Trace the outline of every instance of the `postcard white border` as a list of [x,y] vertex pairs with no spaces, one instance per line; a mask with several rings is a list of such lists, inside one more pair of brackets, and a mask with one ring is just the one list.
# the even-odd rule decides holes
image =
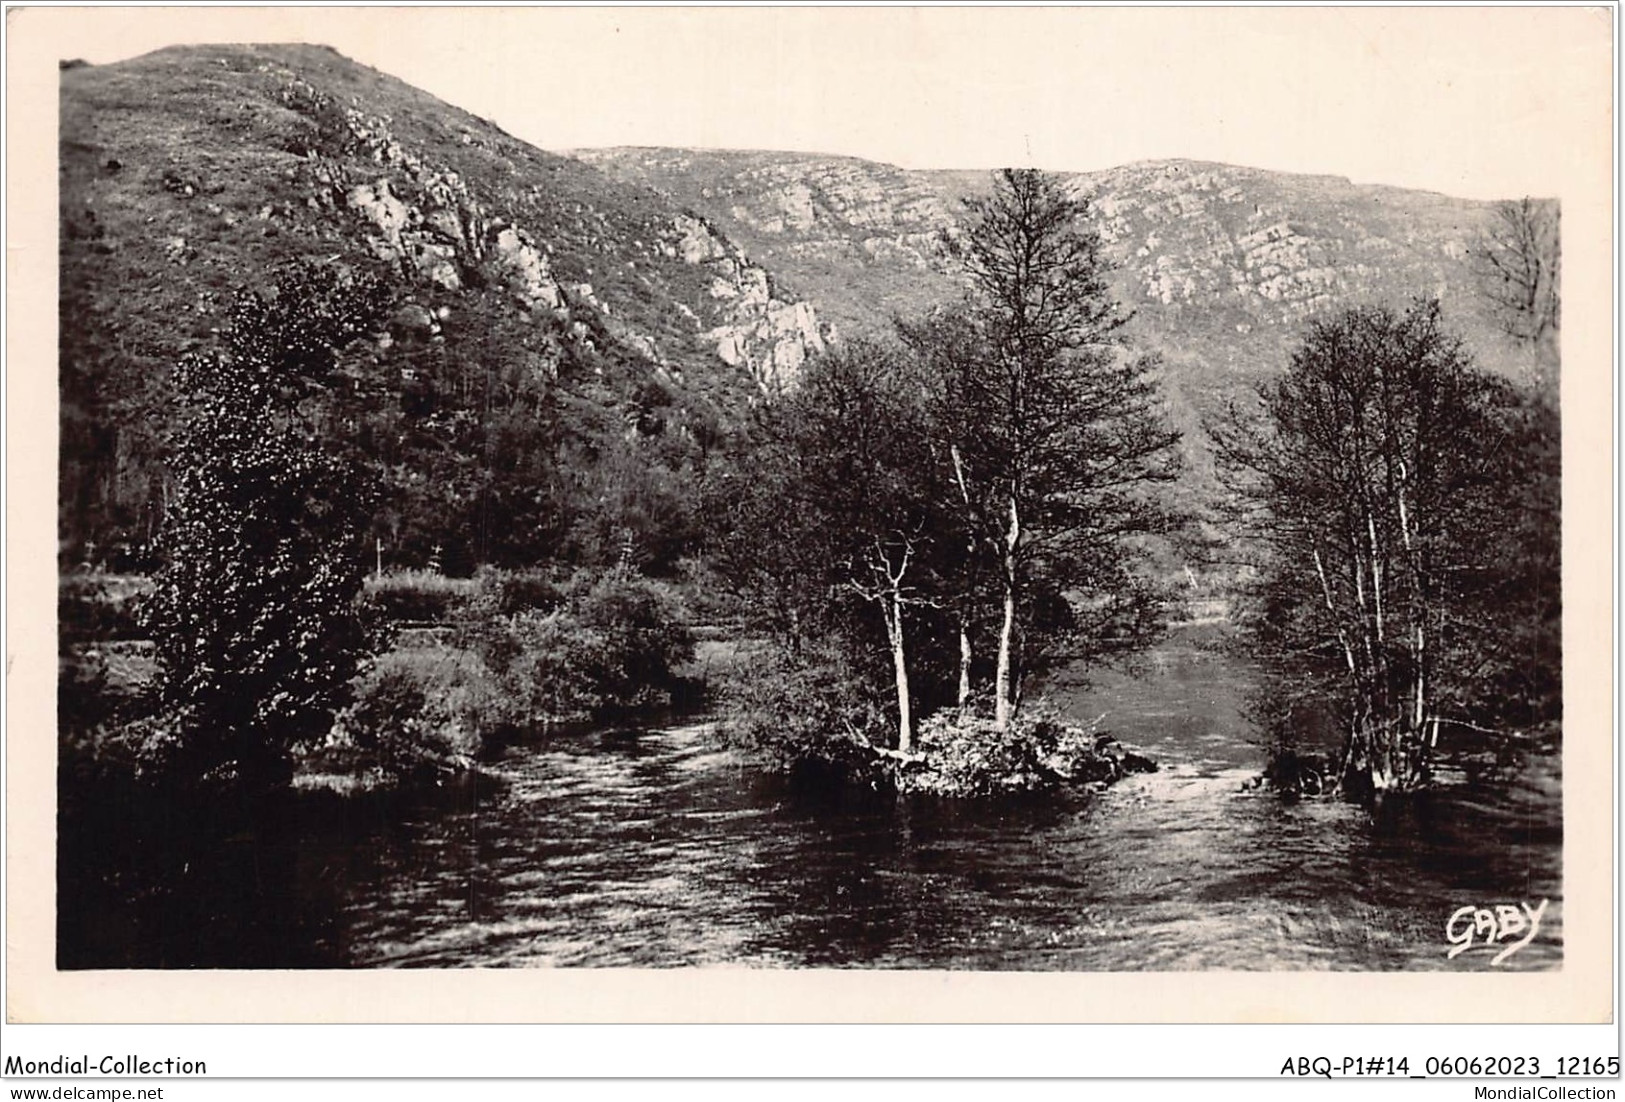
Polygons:
[[[1565,325],[1563,339],[1565,742],[1565,962],[1561,972],[1537,974],[1055,974],[718,969],[377,972],[58,972],[54,969],[55,649],[57,422],[54,366],[57,240],[55,119],[60,59],[78,55],[88,34],[117,34],[120,19],[97,9],[14,9],[8,12],[7,102],[6,763],[6,1006],[11,1022],[373,1022],[704,1022],[987,1023],[1598,1022],[1612,1015],[1614,960],[1614,816],[1612,476],[1612,72],[1598,72],[1597,100],[1550,105],[1551,121],[1588,155],[1563,189]],[[410,34],[415,9],[141,9],[142,21],[173,21],[176,41],[314,40],[335,20],[387,21],[389,35]],[[1614,42],[1608,9],[1545,9],[1549,18],[1596,20],[1599,39]],[[990,33],[1021,34],[1020,10],[990,17]],[[1474,8],[1444,9],[1461,35],[1476,34]],[[1199,95],[1203,73],[1183,73],[1179,86]]]

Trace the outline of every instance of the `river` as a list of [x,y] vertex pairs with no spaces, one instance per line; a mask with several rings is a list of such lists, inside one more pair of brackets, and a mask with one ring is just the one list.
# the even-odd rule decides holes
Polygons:
[[[63,967],[685,966],[708,965],[1054,970],[1555,969],[1562,962],[1561,799],[1554,759],[1537,763],[1514,785],[1433,793],[1372,811],[1331,799],[1294,802],[1243,788],[1265,759],[1241,708],[1254,674],[1242,660],[1176,636],[1130,672],[1097,676],[1089,688],[1057,682],[1049,696],[1080,721],[1105,713],[1104,726],[1163,766],[1101,791],[990,805],[797,791],[726,751],[709,721],[551,736],[508,747],[483,778],[390,800],[307,797],[282,810],[276,826],[158,861],[149,842],[65,842],[59,961]],[[1482,945],[1448,959],[1445,925],[1460,906],[1538,903],[1549,899],[1536,938],[1495,966]]]

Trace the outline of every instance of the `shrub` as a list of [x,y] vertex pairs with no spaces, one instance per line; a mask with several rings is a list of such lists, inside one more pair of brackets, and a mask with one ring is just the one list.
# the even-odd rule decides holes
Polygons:
[[1336,775],[1336,764],[1329,756],[1304,754],[1288,748],[1276,748],[1271,750],[1265,770],[1259,780],[1286,796],[1319,796],[1337,786],[1341,781]]
[[393,651],[381,656],[357,681],[354,702],[341,718],[341,731],[357,747],[373,757],[386,774],[400,778],[469,768],[491,740],[512,730],[521,718],[500,682],[477,654],[447,646]]
[[525,612],[505,619],[501,629],[507,633],[508,656],[503,668],[503,684],[531,723],[538,724],[599,714],[613,702],[606,694],[604,664],[610,645],[605,637],[584,627],[579,621],[565,612]]
[[919,791],[950,796],[983,796],[1032,791],[1054,786],[1060,777],[1044,765],[1044,760],[1053,749],[1054,733],[1050,724],[1021,716],[1012,721],[1008,730],[1000,732],[992,719],[976,716],[963,717],[944,709],[921,723],[916,748],[921,761],[898,770],[898,786],[905,791]]
[[875,689],[873,680],[852,667],[842,647],[828,643],[791,650],[764,646],[726,683],[724,732],[731,743],[774,770],[825,785],[853,785],[954,798],[983,798],[1034,792],[1067,785],[1108,784],[1130,773],[1156,771],[1156,763],[1121,746],[1112,735],[1068,722],[1044,701],[1025,706],[1003,733],[991,716],[943,708],[918,724],[911,753],[901,754],[888,746],[895,733],[896,716],[888,712],[886,694]]
[[366,600],[382,616],[395,622],[441,623],[450,620],[476,593],[477,583],[474,579],[452,578],[429,570],[409,570],[366,578],[363,589]]
[[840,650],[831,647],[793,656],[777,648],[762,650],[758,661],[743,664],[725,686],[724,700],[727,718],[723,729],[731,742],[776,771],[815,780],[883,787],[887,782],[874,749],[891,736],[892,722],[864,679],[851,669]]
[[1155,763],[1120,746],[1111,735],[1064,722],[1055,710],[1041,704],[1025,708],[1004,732],[999,732],[991,718],[961,715],[949,710],[940,711],[922,723],[917,739],[918,759],[900,763],[895,770],[897,787],[902,791],[954,797],[986,797],[1038,791],[1068,784],[1111,783],[1127,773],[1156,771]]
[[57,722],[59,733],[88,731],[114,714],[114,707],[109,690],[109,678],[106,660],[99,652],[93,650],[79,653],[58,655]]
[[[540,571],[489,572],[459,586],[470,596],[457,605],[458,626],[454,644],[398,648],[379,657],[353,684],[353,703],[343,712],[329,746],[306,763],[342,773],[377,772],[396,780],[467,770],[496,741],[543,724],[668,704],[681,681],[676,668],[692,657],[693,644],[674,600],[664,589],[642,579],[617,573],[595,579],[582,574],[561,588]],[[434,575],[411,575],[395,592],[457,592],[459,587],[421,581]],[[526,604],[555,598],[561,605],[546,612]]]
[[[684,681],[677,671],[693,658],[694,644],[678,603],[668,590],[642,578],[617,571],[597,578],[582,573],[558,589],[522,575],[511,587],[499,582],[483,587],[480,601],[470,607],[459,632],[459,642],[481,656],[531,723],[614,714],[669,705]],[[502,613],[503,602],[525,593],[537,595],[554,591],[557,605],[549,611],[532,608]]]
[[75,642],[136,639],[144,634],[137,615],[140,602],[151,590],[150,582],[146,578],[92,573],[62,575],[59,580],[58,599],[59,638],[64,643]]
[[694,659],[694,639],[685,622],[680,605],[670,590],[635,575],[612,571],[572,598],[571,611],[586,635],[600,641],[589,672],[601,701],[599,710],[635,709],[668,702],[679,680],[677,670]]
[[563,590],[553,571],[541,568],[528,568],[504,570],[489,567],[481,569],[476,578],[482,596],[487,595],[494,604],[496,611],[502,614],[513,614],[530,610],[548,611],[558,606],[564,598]]

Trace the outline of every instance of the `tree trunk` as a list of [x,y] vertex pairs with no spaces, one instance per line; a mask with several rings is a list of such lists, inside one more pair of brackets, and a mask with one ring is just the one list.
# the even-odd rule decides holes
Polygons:
[[[957,706],[961,719],[968,715],[970,704],[972,649],[969,630],[970,614],[969,604],[975,589],[977,540],[972,534],[967,540],[966,561],[968,574],[966,594],[959,609],[959,637],[960,657],[957,693]],[[959,447],[950,444],[950,454],[968,528],[974,531],[975,516],[964,469],[964,463]]]
[[1016,500],[1012,497],[1010,503],[1010,523],[1006,538],[1003,567],[1004,589],[1004,615],[1001,629],[997,663],[995,728],[1001,733],[1007,731],[1015,709],[1015,694],[1013,690],[1014,642],[1017,615],[1016,594],[1017,589],[1015,556],[1020,537],[1019,515]]
[[898,752],[909,753],[911,749],[912,733],[911,696],[907,669],[903,615],[904,611],[900,594],[894,589],[885,616],[886,624],[894,665],[894,673],[899,712]]
[[970,639],[967,614],[962,610],[959,627],[959,646],[960,652],[958,685],[957,690],[957,705],[961,718],[968,713],[970,705],[972,648]]
[[1003,623],[1001,628],[995,688],[996,696],[995,729],[1001,732],[1007,731],[1013,712],[1011,685],[1012,648],[1015,623],[1015,596],[1013,587],[1007,584],[1005,594]]

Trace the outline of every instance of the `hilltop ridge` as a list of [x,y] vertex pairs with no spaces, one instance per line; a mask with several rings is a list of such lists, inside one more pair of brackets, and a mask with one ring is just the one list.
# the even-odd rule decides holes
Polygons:
[[[61,73],[60,181],[63,453],[61,524],[65,555],[149,542],[163,511],[167,368],[180,355],[216,342],[230,294],[297,260],[384,272],[397,305],[362,367],[411,412],[390,429],[421,449],[408,464],[421,510],[465,519],[506,499],[484,491],[491,402],[506,403],[510,462],[551,486],[522,521],[560,537],[556,517],[616,496],[590,487],[606,435],[639,426],[616,450],[625,469],[695,471],[753,403],[792,384],[804,363],[844,335],[888,332],[894,319],[958,300],[965,288],[943,245],[991,174],[958,170],[915,171],[842,155],[639,147],[549,153],[405,83],[318,46],[178,46],[112,65],[66,65]],[[1530,353],[1501,335],[1477,291],[1469,258],[1494,206],[1439,194],[1171,158],[1063,176],[1091,204],[1135,344],[1160,356],[1167,400],[1197,454],[1204,412],[1248,380],[1283,368],[1309,319],[1345,305],[1436,295],[1480,364],[1512,376],[1529,372]],[[437,540],[392,532],[410,562],[425,560]],[[558,423],[562,437],[541,442],[537,425]]]
[[[1284,368],[1310,320],[1347,305],[1384,303],[1398,308],[1420,295],[1437,296],[1476,360],[1490,370],[1527,380],[1539,370],[1531,350],[1508,340],[1490,315],[1469,257],[1494,217],[1494,204],[1320,175],[1299,175],[1185,159],[1163,159],[1061,176],[1089,201],[1103,243],[1114,293],[1132,315],[1126,331],[1137,347],[1160,355],[1164,390],[1196,468],[1206,470],[1203,419],[1257,379]],[[965,293],[943,240],[961,231],[965,201],[987,193],[992,173],[960,170],[909,170],[854,158],[756,151],[624,148],[574,151],[576,156],[624,182],[636,182],[699,212],[773,271],[845,334],[887,333],[894,318],[914,316]]]
[[[1241,324],[1243,332],[1292,326],[1334,302],[1440,294],[1453,318],[1476,338],[1490,335],[1465,259],[1491,212],[1492,204],[1381,185],[1356,184],[1341,176],[1292,174],[1172,157],[1094,171],[1060,174],[1094,206],[1120,295],[1156,332],[1176,313],[1204,315],[1207,340]],[[964,170],[910,170],[851,157],[768,152],[624,147],[573,153],[619,179],[643,184],[703,213],[847,328],[879,327],[893,310],[911,312],[951,291],[952,269],[941,247],[942,234],[956,232],[962,200],[986,193],[990,173]],[[1482,351],[1494,359],[1500,351],[1485,339]],[[850,269],[831,280],[837,262]]]
[[[214,342],[234,289],[267,281],[279,266],[302,260],[382,273],[398,308],[373,345],[366,373],[398,392],[426,386],[426,354],[449,376],[501,361],[500,383],[512,394],[544,390],[579,407],[571,422],[632,419],[675,450],[701,448],[763,394],[781,388],[830,335],[810,305],[784,293],[775,277],[707,221],[638,185],[619,182],[578,161],[530,147],[492,124],[321,46],[176,46],[115,65],[66,67],[60,75],[61,365],[64,428],[63,539],[70,546],[148,541],[161,511],[167,371],[177,356]],[[448,377],[436,384],[435,403],[467,407],[476,382]],[[440,442],[465,455],[472,441]]]

